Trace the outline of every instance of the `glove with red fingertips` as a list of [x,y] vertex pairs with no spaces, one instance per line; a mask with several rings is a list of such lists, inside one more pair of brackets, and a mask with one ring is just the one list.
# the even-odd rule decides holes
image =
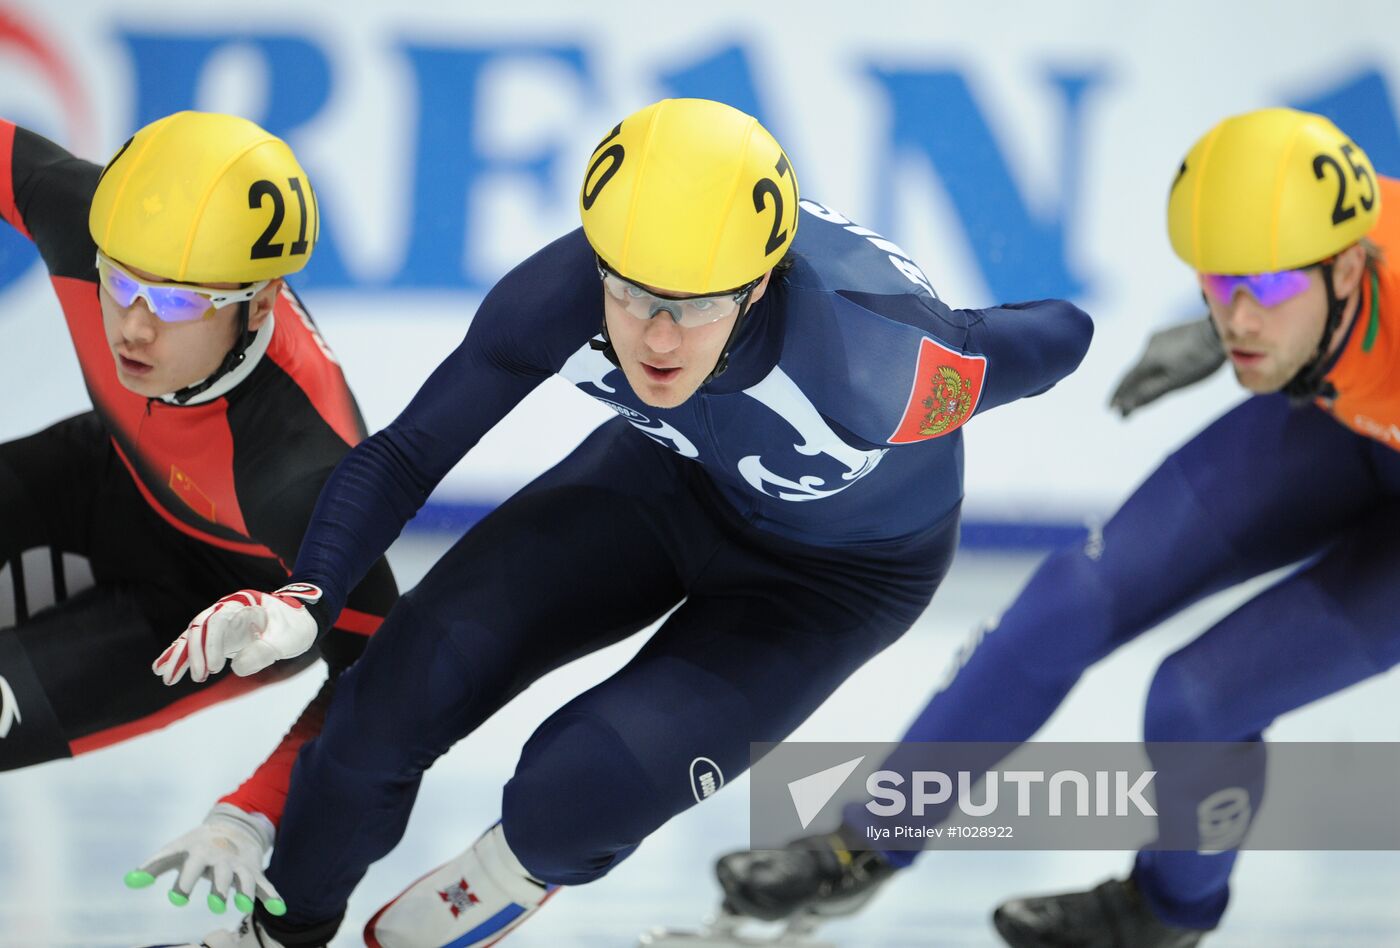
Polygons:
[[320,631],[319,616],[310,608],[321,600],[322,590],[313,584],[293,583],[269,593],[252,590],[241,590],[221,599],[195,617],[186,629],[152,664],[152,670],[167,685],[174,685],[188,672],[193,681],[201,683],[230,663],[234,674],[244,676],[255,674],[277,661],[301,655],[315,643]]

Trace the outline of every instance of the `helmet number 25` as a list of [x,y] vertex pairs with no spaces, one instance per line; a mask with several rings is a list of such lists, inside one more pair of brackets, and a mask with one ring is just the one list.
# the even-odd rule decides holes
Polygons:
[[[248,205],[251,210],[259,209],[267,198],[271,199],[272,215],[267,226],[251,247],[250,259],[276,258],[283,255],[284,243],[271,241],[281,228],[285,215],[285,201],[282,192],[274,182],[266,179],[258,179],[249,186]],[[305,254],[308,248],[307,233],[308,210],[306,197],[301,180],[295,176],[288,179],[288,183],[298,202],[300,213],[300,225],[297,240],[290,245],[289,255]]]
[[[766,208],[766,196],[772,196],[775,214],[772,228],[765,245],[765,256],[769,255],[783,245],[787,237],[787,231],[779,229],[783,219],[783,198],[778,183],[771,178],[762,178],[753,186],[752,197],[755,211],[760,213]],[[788,175],[790,166],[785,154],[781,153],[775,169],[780,178]]]
[[[1315,176],[1319,181],[1323,179],[1325,169],[1330,166],[1335,173],[1338,184],[1338,192],[1332,215],[1332,224],[1339,225],[1356,216],[1356,207],[1346,203],[1347,189],[1345,174],[1341,165],[1332,155],[1320,153],[1313,158],[1312,166]],[[1342,145],[1340,150],[1358,185],[1366,184],[1368,193],[1359,197],[1363,210],[1370,211],[1374,205],[1376,194],[1376,186],[1369,170],[1364,164],[1358,164],[1353,156],[1355,149],[1354,145],[1348,143]]]

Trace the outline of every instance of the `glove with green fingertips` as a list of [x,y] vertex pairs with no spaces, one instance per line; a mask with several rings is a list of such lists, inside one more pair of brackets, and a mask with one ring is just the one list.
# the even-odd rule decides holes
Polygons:
[[126,874],[125,884],[132,889],[149,887],[160,875],[173,870],[178,874],[167,897],[172,904],[181,907],[187,904],[194,887],[202,878],[211,884],[206,902],[211,911],[220,914],[226,911],[230,891],[237,909],[245,914],[253,911],[254,899],[261,900],[271,915],[283,915],[287,907],[261,869],[274,840],[274,827],[262,813],[250,813],[228,803],[218,803],[202,823],[165,846],[140,867]]

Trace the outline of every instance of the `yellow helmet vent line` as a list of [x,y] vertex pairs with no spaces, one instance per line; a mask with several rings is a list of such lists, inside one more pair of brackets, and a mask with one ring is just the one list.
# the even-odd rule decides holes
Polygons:
[[1173,251],[1198,273],[1253,274],[1308,266],[1329,258],[1362,239],[1378,224],[1382,208],[1375,195],[1375,171],[1365,153],[1325,116],[1287,108],[1265,108],[1225,118],[1196,140],[1179,166],[1168,193],[1167,225]]
[[116,191],[110,210],[105,219],[102,237],[98,239],[94,233],[94,241],[101,248],[106,248],[110,239],[118,208],[122,207],[127,187],[143,159],[144,154],[153,144],[161,129],[181,113],[176,114],[157,121],[148,127],[152,134],[138,145],[136,141],[131,142],[136,146],[135,154],[129,146],[121,157],[123,168],[119,175],[119,181],[112,185]]
[[1193,223],[1192,237],[1193,241],[1193,256],[1199,258],[1201,254],[1202,239],[1201,234],[1201,224],[1202,216],[1200,210],[1202,198],[1203,184],[1206,178],[1205,169],[1209,166],[1211,153],[1221,130],[1218,126],[1208,134],[1199,161],[1201,168],[1200,172],[1192,183]]
[[1288,178],[1288,172],[1293,154],[1298,147],[1301,136],[1297,129],[1290,137],[1287,145],[1279,157],[1274,173],[1274,190],[1271,202],[1271,212],[1269,228],[1269,265],[1265,270],[1270,271],[1284,269],[1278,265],[1280,257],[1279,246],[1282,230],[1282,216]]
[[[776,264],[792,243],[797,227],[796,172],[786,163],[783,149],[753,117],[717,101],[679,98],[652,103],[618,123],[589,158],[578,202],[585,235],[594,251],[622,275],[637,283],[679,293],[708,294],[748,284]],[[746,200],[751,184],[767,199],[757,210]]]
[[[743,165],[736,164],[731,181],[728,195],[723,204],[726,219],[734,213],[734,204],[741,190]],[[704,270],[707,282],[714,282],[714,274],[717,259],[722,244],[721,235],[717,234],[711,245],[710,251]],[[747,152],[758,124],[756,120],[752,120],[746,130],[740,150],[741,154]]]
[[88,217],[90,235],[105,254],[128,265],[173,280],[197,283],[254,283],[300,271],[310,259],[319,230],[319,208],[308,177],[287,144],[252,122],[232,115],[184,110],[142,127],[107,165],[94,190]]
[[264,142],[258,141],[231,155],[227,159],[208,180],[191,216],[183,251],[181,255],[179,275],[174,278],[182,281],[188,268],[190,256],[194,248],[196,236],[203,221],[204,213],[217,187],[231,168],[248,153],[261,146]]
[[620,253],[619,265],[625,268],[629,265],[631,241],[633,237],[639,203],[644,190],[648,162],[644,159],[650,155],[657,129],[661,122],[666,102],[662,101],[648,117],[648,121],[640,149],[641,164],[637,173],[636,183],[629,202],[625,228]]

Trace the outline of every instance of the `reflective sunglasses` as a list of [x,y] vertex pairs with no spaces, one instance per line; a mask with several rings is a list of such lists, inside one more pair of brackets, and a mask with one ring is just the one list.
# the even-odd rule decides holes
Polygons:
[[98,277],[101,285],[119,306],[125,309],[133,305],[136,299],[144,299],[151,312],[161,321],[167,323],[192,322],[203,318],[219,308],[234,303],[249,301],[271,281],[265,280],[237,289],[212,289],[180,283],[150,283],[141,280],[99,251],[96,256]]
[[1205,293],[1222,305],[1230,305],[1236,292],[1242,289],[1247,292],[1262,306],[1271,307],[1298,296],[1308,288],[1309,280],[1306,272],[1310,267],[1247,275],[1200,274],[1201,284]]
[[599,258],[596,265],[606,292],[620,303],[627,313],[640,320],[649,320],[662,311],[668,313],[677,325],[687,328],[695,328],[724,319],[737,313],[761,278],[757,278],[739,289],[713,295],[679,298],[673,298],[655,294],[624,278],[609,268]]

